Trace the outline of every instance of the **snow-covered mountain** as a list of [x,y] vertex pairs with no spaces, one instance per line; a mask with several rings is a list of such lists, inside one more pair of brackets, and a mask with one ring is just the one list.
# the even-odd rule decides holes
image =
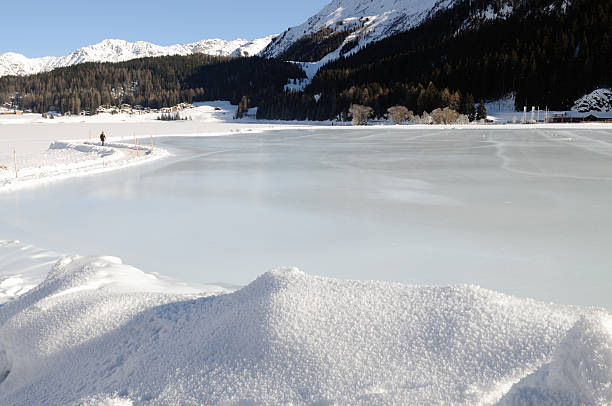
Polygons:
[[[290,46],[300,39],[325,29],[330,29],[334,31],[349,31],[350,35],[344,40],[343,44],[352,44],[356,47],[381,39],[417,26],[429,16],[438,11],[453,5],[456,0],[372,0],[367,2],[356,0],[333,0],[333,1],[301,25],[289,29],[281,34],[262,51],[261,55],[267,57],[277,57],[287,50]],[[339,52],[340,46],[335,53]]]
[[168,46],[161,46],[141,41],[133,43],[121,40],[108,39],[96,44],[79,49],[67,55],[59,57],[28,58],[21,54],[11,53],[0,54],[0,76],[13,75],[25,75],[38,73],[86,62],[120,62],[138,58],[171,55],[187,55],[197,53],[222,56],[240,56],[255,55],[265,48],[276,35],[272,35],[250,41],[242,39],[231,41],[219,39],[210,39],[188,44],[180,44]]
[[[319,12],[300,25],[287,30],[274,39],[260,54],[266,57],[276,57],[281,56],[295,43],[309,37],[321,38],[343,32],[348,35],[340,45],[319,61],[307,61],[300,59],[301,62],[317,62],[321,65],[342,55],[347,55],[356,51],[370,42],[374,42],[418,26],[430,17],[441,11],[451,8],[460,3],[461,0],[371,0],[367,1],[351,0],[334,0]],[[490,5],[486,8],[474,8],[470,18],[463,22],[461,28],[467,28],[481,21],[501,18],[505,18],[513,12],[512,2],[503,0],[494,7]]]

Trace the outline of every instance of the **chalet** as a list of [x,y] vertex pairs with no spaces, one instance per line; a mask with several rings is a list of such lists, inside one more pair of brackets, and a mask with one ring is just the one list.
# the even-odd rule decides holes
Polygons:
[[599,117],[593,114],[590,114],[582,118],[583,122],[603,122],[608,123],[612,122],[612,117]]

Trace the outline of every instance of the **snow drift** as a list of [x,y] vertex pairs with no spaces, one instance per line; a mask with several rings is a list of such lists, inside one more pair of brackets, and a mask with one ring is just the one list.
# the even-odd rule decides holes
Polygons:
[[555,353],[551,362],[544,365],[535,372],[522,380],[505,396],[501,404],[506,406],[531,404],[546,405],[609,405],[612,399],[612,319],[608,316],[598,316],[596,317],[582,317],[568,333]]
[[[527,375],[547,368],[550,387],[563,385],[576,361],[581,363],[580,378],[572,381],[583,397],[604,404],[612,399],[599,383],[609,384],[610,325],[585,322],[607,318],[602,311],[579,309],[512,297],[472,286],[423,287],[381,282],[344,281],[312,276],[291,268],[268,272],[241,290],[230,292],[215,286],[190,286],[122,264],[117,258],[68,256],[58,261],[41,284],[0,308],[0,404],[305,404],[495,404],[501,397],[518,391],[523,399],[532,400],[547,388]],[[15,249],[19,243],[5,243],[5,248]]]

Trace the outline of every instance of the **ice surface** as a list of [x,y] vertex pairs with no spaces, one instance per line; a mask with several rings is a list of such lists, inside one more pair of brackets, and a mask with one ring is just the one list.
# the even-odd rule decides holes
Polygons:
[[[579,384],[595,381],[595,399],[603,404],[612,400],[603,380],[610,371],[600,364],[610,359],[609,335],[604,335],[601,323],[583,320],[604,320],[605,315],[599,311],[567,307],[520,299],[472,286],[425,287],[381,282],[347,281],[311,276],[289,267],[266,273],[244,288],[230,294],[215,286],[197,288],[164,279],[123,264],[118,258],[63,256],[40,285],[0,308],[0,369],[4,378],[0,388],[0,401],[4,404],[185,404],[339,405],[436,404],[495,404],[516,382],[547,365],[563,364],[566,357],[584,363]],[[565,365],[560,365],[557,379],[570,369]]]
[[[170,123],[157,120],[159,114],[153,113],[139,115],[117,114],[100,114],[93,116],[64,116],[53,120],[43,119],[40,114],[0,115],[0,192],[12,191],[21,188],[40,185],[51,181],[89,174],[106,172],[163,158],[168,154],[162,148],[150,148],[151,141],[159,136],[213,136],[243,132],[253,133],[276,128],[300,128],[294,124],[273,124],[257,122],[253,119],[232,120],[236,107],[225,101],[197,103],[197,107],[181,111],[181,115],[191,120]],[[100,148],[97,135],[104,130],[107,135],[106,148]],[[135,135],[139,140],[139,148],[134,145]],[[18,177],[14,174],[17,165]]]
[[21,243],[18,241],[0,241],[0,305],[28,291],[36,286],[45,279],[51,268],[59,259],[61,255],[51,251],[40,249],[34,246]]
[[175,155],[150,165],[56,183],[52,187],[28,190],[0,197],[0,229],[5,238],[18,239],[57,250],[92,255],[110,252],[143,269],[185,280],[206,283],[221,281],[244,286],[263,271],[290,264],[321,275],[350,279],[376,279],[418,284],[474,284],[515,295],[563,303],[612,307],[609,238],[612,220],[609,210],[612,148],[610,130],[600,127],[578,130],[567,127],[486,126],[464,129],[403,127],[327,128],[203,138],[167,138],[156,143]]

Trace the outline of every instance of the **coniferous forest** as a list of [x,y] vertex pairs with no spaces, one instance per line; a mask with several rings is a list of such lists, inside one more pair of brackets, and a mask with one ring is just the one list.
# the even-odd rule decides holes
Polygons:
[[[381,117],[391,105],[404,105],[418,114],[439,107],[450,106],[465,114],[472,113],[474,102],[483,99],[497,99],[514,92],[517,110],[527,106],[547,106],[552,109],[569,109],[575,100],[598,87],[610,87],[612,80],[612,2],[597,0],[574,0],[564,12],[547,12],[546,7],[550,2],[535,0],[517,4],[512,15],[503,20],[479,21],[476,27],[462,27],[465,21],[473,21],[470,16],[473,9],[486,9],[492,2],[483,0],[469,0],[436,15],[417,28],[369,45],[352,56],[341,58],[323,67],[302,94],[285,94],[264,102],[258,111],[258,118],[308,119],[320,120],[337,117],[345,117],[351,104],[356,103],[372,107],[376,116]],[[560,11],[565,3],[558,2],[554,7]]]
[[242,58],[217,57],[200,54],[186,56],[173,56],[137,59],[119,63],[86,63],[29,76],[8,76],[0,78],[0,101],[11,101],[23,109],[30,109],[35,112],[46,112],[52,105],[63,113],[70,111],[76,114],[83,110],[92,111],[102,105],[119,105],[123,103],[155,108],[172,106],[182,102],[229,100],[236,105],[245,94],[254,106],[262,100],[282,92],[288,78],[301,79],[305,74],[296,65],[257,57]]
[[11,101],[23,109],[44,112],[52,105],[62,112],[94,111],[98,106],[125,103],[155,108],[196,101],[228,100],[237,105],[245,96],[249,107],[258,106],[258,119],[306,120],[347,119],[350,105],[357,104],[372,107],[375,116],[383,117],[390,106],[403,105],[418,114],[441,107],[449,107],[461,113],[474,115],[474,105],[480,101],[500,98],[510,93],[515,94],[516,107],[537,106],[553,109],[569,109],[575,100],[598,87],[611,87],[612,78],[612,1],[576,0],[572,2],[543,0],[516,1],[512,14],[503,19],[487,20],[476,12],[492,8],[496,12],[506,3],[486,0],[462,0],[452,8],[438,13],[418,27],[369,45],[351,55],[346,45],[341,53],[348,55],[323,66],[303,92],[284,91],[287,81],[304,78],[305,74],[299,67],[283,60],[315,60],[339,45],[351,30],[345,26],[338,33],[322,31],[298,41],[277,59],[213,57],[202,54],[139,59],[120,63],[87,63],[30,76],[0,78],[0,102]]

